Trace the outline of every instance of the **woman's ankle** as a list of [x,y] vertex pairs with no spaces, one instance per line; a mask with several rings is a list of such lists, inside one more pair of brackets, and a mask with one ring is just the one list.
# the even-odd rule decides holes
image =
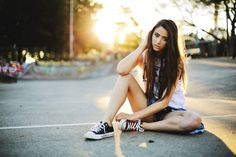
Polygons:
[[103,118],[102,122],[107,122],[107,123],[111,128],[113,126],[111,121],[104,119]]

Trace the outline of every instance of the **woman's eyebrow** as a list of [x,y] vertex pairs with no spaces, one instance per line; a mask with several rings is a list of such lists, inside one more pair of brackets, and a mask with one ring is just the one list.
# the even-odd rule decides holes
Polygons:
[[155,31],[154,33],[155,33],[164,38],[168,39],[168,36],[164,36],[160,35],[161,34]]

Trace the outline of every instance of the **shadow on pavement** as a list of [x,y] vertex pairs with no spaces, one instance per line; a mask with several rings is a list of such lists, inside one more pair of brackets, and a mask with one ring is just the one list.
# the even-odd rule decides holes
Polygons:
[[105,156],[134,157],[132,156],[139,157],[154,157],[158,156],[165,157],[173,157],[171,156],[180,157],[231,157],[235,156],[232,152],[223,142],[223,141],[211,133],[206,131],[204,134],[194,135],[185,135],[173,134],[150,132],[147,131],[143,133],[131,132],[125,132],[121,133],[120,131],[116,129],[115,137],[102,140],[98,141],[91,141],[85,140],[83,146],[84,144],[84,149],[88,152],[88,156]]
[[38,157],[39,156],[50,157],[54,156],[63,157],[67,156],[74,157],[110,157],[114,156],[125,157],[134,157],[132,156],[141,157],[155,157],[153,156],[170,157],[174,156],[177,157],[231,157],[235,156],[229,148],[217,137],[209,132],[205,132],[204,134],[194,135],[184,135],[160,133],[147,131],[142,133],[134,132],[123,132],[123,133],[115,128],[115,135],[114,137],[96,141],[86,140],[84,139],[83,134],[92,126],[77,126],[75,127],[58,127],[25,129],[1,130],[0,141],[0,156]]
[[[137,135],[130,133],[126,134],[122,134],[121,139],[122,142],[121,147],[125,156],[150,156],[148,157],[160,156],[165,157],[163,156],[172,157],[172,156],[179,157],[198,157],[202,156],[207,157],[229,157],[235,155],[231,151],[219,138],[212,134],[208,132],[198,135],[183,135],[169,134],[159,133],[148,132],[141,134]],[[134,151],[127,151],[132,150]],[[152,143],[149,142],[152,141]]]

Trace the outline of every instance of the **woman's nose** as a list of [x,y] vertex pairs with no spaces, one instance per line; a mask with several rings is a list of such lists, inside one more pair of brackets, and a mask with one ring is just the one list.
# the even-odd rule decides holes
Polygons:
[[161,42],[161,38],[157,38],[156,41],[156,43],[160,43]]

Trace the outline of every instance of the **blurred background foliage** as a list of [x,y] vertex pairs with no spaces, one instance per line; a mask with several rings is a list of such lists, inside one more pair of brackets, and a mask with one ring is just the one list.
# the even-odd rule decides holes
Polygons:
[[[129,7],[121,6],[120,13],[126,17],[126,20],[121,19],[115,22],[116,29],[115,30],[116,35],[113,40],[112,44],[107,44],[100,40],[94,31],[94,24],[97,20],[95,17],[96,13],[103,8],[103,4],[92,0],[73,0],[73,49],[73,55],[70,55],[70,42],[69,38],[70,34],[70,10],[71,0],[39,0],[35,1],[29,0],[0,0],[0,60],[4,60],[8,61],[15,60],[19,61],[20,63],[24,62],[24,58],[27,54],[38,60],[71,60],[90,55],[100,55],[124,53],[125,54],[133,50],[138,44],[144,33],[140,26],[140,24],[133,15]],[[231,56],[235,57],[236,48],[235,27],[236,18],[235,14],[236,0],[231,0],[169,0],[182,13],[188,13],[190,18],[186,18],[185,14],[180,21],[181,26],[189,27],[194,27],[199,29],[207,34],[211,37],[215,44],[205,42],[203,38],[199,39],[195,31],[185,35],[186,39],[187,48],[195,48],[194,45],[201,49],[208,47],[210,50],[212,45],[217,47],[217,44],[221,44],[220,53],[214,52],[208,52],[201,55],[204,56]],[[193,16],[197,9],[201,8],[203,10],[210,7],[213,8],[212,11],[216,27],[206,30],[195,24]],[[218,16],[219,12],[224,12],[227,19],[225,23],[226,27],[222,28],[218,26]],[[121,38],[122,34],[128,26],[128,22],[133,28],[137,28],[135,31],[131,31]],[[201,44],[205,46],[201,48]]]

